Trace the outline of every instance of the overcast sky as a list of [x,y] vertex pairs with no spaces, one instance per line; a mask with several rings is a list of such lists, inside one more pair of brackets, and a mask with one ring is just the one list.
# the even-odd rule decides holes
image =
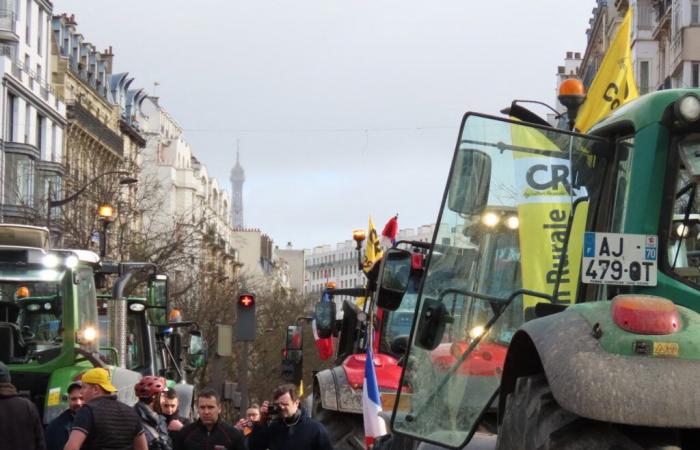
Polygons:
[[247,179],[244,186],[245,226],[261,228],[282,248],[290,240],[297,249],[349,239],[353,228],[365,228],[370,214],[379,229],[397,211],[401,229],[435,222],[462,115],[468,110],[496,114],[514,98],[554,102],[556,68],[562,64],[567,51],[585,51],[585,34],[595,0],[498,0],[482,1],[452,0],[294,0],[186,0],[54,0],[54,14],[75,13],[79,31],[100,49],[112,46],[115,54],[115,71],[127,71],[136,78],[133,85],[152,91],[156,80],[161,103],[182,126],[196,156],[230,192],[229,173],[234,163],[237,141]]

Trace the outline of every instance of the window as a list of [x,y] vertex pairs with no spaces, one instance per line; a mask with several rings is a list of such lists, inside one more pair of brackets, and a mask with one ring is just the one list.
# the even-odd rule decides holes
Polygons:
[[8,117],[7,119],[6,140],[11,142],[15,140],[14,138],[16,117],[17,99],[13,94],[8,94],[7,107],[7,111]]
[[49,159],[46,157],[45,150],[44,133],[45,119],[42,115],[37,113],[36,118],[36,125],[35,129],[36,133],[35,143],[41,154],[42,159]]
[[[44,12],[40,7],[38,11],[37,44],[37,51],[39,55],[42,55],[43,31]],[[37,73],[40,74],[40,72]],[[30,1],[32,0],[27,0]]]
[[694,1],[691,5],[691,19],[690,24],[695,25],[700,24],[700,7],[698,3],[699,2]]
[[691,68],[691,87],[699,87],[700,85],[700,63],[692,63]]
[[[98,328],[97,308],[96,291],[94,281],[94,275],[91,268],[82,268],[78,270],[79,278],[79,283],[77,284],[79,309],[78,310],[78,325],[80,330],[84,330],[88,327]],[[91,344],[96,346],[97,342]]]
[[616,161],[615,166],[617,182],[614,193],[611,225],[609,231],[615,233],[621,232],[623,226],[622,219],[629,204],[627,200],[629,193],[629,181],[633,158],[634,137],[622,138],[617,142],[615,154],[616,154]]
[[57,127],[55,123],[52,123],[51,128],[51,156],[50,160],[54,162],[59,162],[59,160],[57,152],[58,148],[57,147]]
[[30,144],[29,137],[30,130],[31,114],[31,108],[29,103],[25,103],[25,114],[24,139],[24,143],[29,144]]
[[5,162],[5,196],[4,203],[12,205],[31,205],[33,191],[34,163],[32,159],[26,155],[11,153],[6,153]]
[[640,61],[639,66],[639,84],[640,96],[649,92],[649,61]]
[[25,41],[27,45],[31,45],[31,24],[32,0],[26,0],[26,14],[25,21],[26,25],[25,32]]

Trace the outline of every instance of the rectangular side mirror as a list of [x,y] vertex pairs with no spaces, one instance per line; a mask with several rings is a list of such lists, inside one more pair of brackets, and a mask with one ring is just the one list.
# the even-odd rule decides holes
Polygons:
[[411,270],[411,252],[402,249],[392,248],[387,251],[384,255],[381,268],[380,285],[377,300],[377,305],[384,309],[392,311],[397,310],[409,285]]

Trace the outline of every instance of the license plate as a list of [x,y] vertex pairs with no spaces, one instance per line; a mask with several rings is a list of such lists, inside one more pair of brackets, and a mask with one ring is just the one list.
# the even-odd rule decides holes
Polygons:
[[590,284],[636,285],[643,286],[656,286],[657,279],[658,238],[654,235],[647,235],[586,232],[584,236],[582,266],[582,282]]
[[[396,401],[397,394],[393,393],[381,392],[382,411],[393,411],[394,405]],[[401,393],[398,409],[399,412],[409,412],[411,405],[411,394],[407,393]]]

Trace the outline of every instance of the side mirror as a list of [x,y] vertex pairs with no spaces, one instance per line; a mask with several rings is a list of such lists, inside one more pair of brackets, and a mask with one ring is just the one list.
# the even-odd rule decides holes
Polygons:
[[393,248],[386,252],[383,258],[382,267],[381,279],[377,300],[377,305],[384,309],[392,311],[396,310],[400,305],[405,292],[408,288],[411,270],[411,253],[405,250]]
[[488,202],[491,171],[491,159],[489,155],[482,151],[471,149],[463,149],[456,153],[449,189],[448,206],[451,211],[463,214],[480,214],[485,208]]
[[287,327],[286,347],[285,347],[287,351],[303,350],[303,342],[302,327],[297,325],[291,325]]
[[157,275],[153,275],[148,279],[147,300],[147,305],[149,322],[154,325],[167,325],[168,323],[167,317],[168,299],[168,280],[166,275],[159,274]]
[[316,328],[319,338],[329,338],[332,334],[334,329],[336,314],[336,304],[332,301],[321,301],[315,305],[315,312]]
[[391,343],[390,348],[392,353],[396,355],[403,355],[406,353],[408,346],[408,341],[409,337],[405,335],[396,337]]
[[417,346],[432,351],[441,343],[446,324],[449,320],[449,315],[443,302],[434,299],[426,298],[421,309],[415,340]]
[[188,359],[189,365],[196,368],[203,367],[206,363],[206,344],[200,331],[191,331],[189,336],[188,353]]

